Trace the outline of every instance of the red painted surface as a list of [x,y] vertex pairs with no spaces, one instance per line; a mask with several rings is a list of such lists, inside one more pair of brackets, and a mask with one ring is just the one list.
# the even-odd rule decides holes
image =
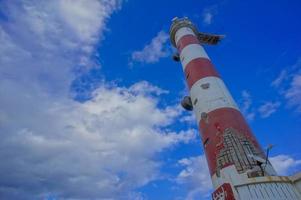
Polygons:
[[210,76],[220,77],[218,73],[215,69],[215,68],[211,62],[211,61],[206,58],[197,58],[195,59],[194,59],[187,64],[185,70],[185,74],[187,82],[189,88],[190,90],[193,85],[193,84],[202,78],[204,78]]
[[194,35],[185,35],[181,37],[177,44],[177,46],[179,53],[187,46],[191,44],[200,44],[200,43],[196,36]]
[[[263,152],[251,131],[247,123],[242,115],[238,110],[231,108],[221,108],[216,110],[215,110],[208,113],[208,123],[203,120],[199,121],[199,127],[201,135],[202,141],[208,141],[204,147],[208,163],[210,174],[213,175],[216,171],[216,158],[221,149],[223,149],[223,144],[222,139],[224,130],[227,128],[232,128],[236,130],[240,133],[244,135],[260,152]],[[232,163],[226,163],[224,167],[229,165]]]
[[225,183],[218,188],[212,193],[212,199],[215,200],[235,200],[234,194],[230,184],[229,183]]
[[[263,154],[263,152],[255,138],[241,113],[237,110],[232,108],[221,108],[212,111],[208,113],[208,119],[199,121],[199,127],[201,135],[202,141],[205,142],[206,140],[206,146],[204,143],[204,148],[208,163],[211,176],[217,171],[217,156],[221,150],[225,148],[223,142],[223,134],[226,128],[231,128],[235,129],[238,134],[241,134],[249,140],[249,141],[257,150]],[[213,65],[209,59],[205,58],[196,58],[189,62],[185,67],[185,74],[187,82],[189,89],[199,80],[203,78],[213,76],[220,77],[218,73]],[[200,44],[196,36],[188,34],[181,37],[177,44],[178,51],[180,52],[187,46],[191,44]],[[221,166],[223,168],[226,166],[232,165],[234,163],[226,163]]]

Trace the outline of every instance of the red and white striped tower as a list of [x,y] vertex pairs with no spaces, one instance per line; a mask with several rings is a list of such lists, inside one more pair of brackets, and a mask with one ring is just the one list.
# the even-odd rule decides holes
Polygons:
[[[216,44],[220,38],[220,36],[200,33],[197,29],[187,18],[179,19],[174,18],[170,31],[170,36],[172,44],[177,48],[190,93],[190,97],[186,97],[182,103],[186,107],[193,109],[198,123],[201,137],[208,164],[213,186],[215,190],[212,195],[213,199],[278,199],[280,192],[272,186],[268,184],[264,185],[265,193],[259,186],[261,182],[268,183],[270,179],[277,182],[280,190],[281,183],[276,181],[276,173],[272,166],[266,157],[264,152],[257,141],[227,88],[201,44],[206,43]],[[293,186],[287,189],[292,191],[289,197],[280,199],[299,199],[298,192],[293,190]],[[256,188],[251,188],[250,184]],[[248,188],[243,187],[248,186]]]

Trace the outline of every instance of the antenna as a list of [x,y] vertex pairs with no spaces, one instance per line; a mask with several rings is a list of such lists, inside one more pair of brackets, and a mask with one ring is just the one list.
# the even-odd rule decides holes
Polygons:
[[268,163],[268,159],[270,150],[275,146],[271,144],[269,144],[266,150],[266,156],[265,165],[263,170],[265,170],[266,167]]

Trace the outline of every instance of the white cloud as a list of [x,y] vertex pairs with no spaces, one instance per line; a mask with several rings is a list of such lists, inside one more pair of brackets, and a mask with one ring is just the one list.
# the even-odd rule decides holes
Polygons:
[[247,119],[251,121],[255,118],[255,111],[251,108],[252,102],[252,98],[249,92],[245,90],[243,90],[241,94],[242,96],[240,102],[241,100],[240,107],[242,112],[246,118]]
[[165,93],[165,91],[146,82],[140,82],[128,88],[114,86],[103,83],[93,94],[93,98],[85,103],[80,103],[70,99],[70,84],[75,75],[71,72],[81,67],[88,67],[95,64],[90,58],[94,52],[94,48],[102,37],[106,21],[114,11],[120,7],[119,1],[109,0],[104,1],[92,0],[88,1],[78,0],[69,0],[37,1],[22,0],[17,3],[11,1],[3,2],[6,9],[1,11],[7,17],[7,22],[0,25],[0,97],[0,132],[1,138],[0,147],[0,196],[4,199],[44,199],[50,194],[61,199],[132,199],[136,196],[135,189],[146,184],[160,176],[161,160],[156,159],[157,154],[182,142],[187,143],[195,138],[195,133],[191,130],[184,131],[177,133],[169,130],[165,127],[171,124],[179,113],[172,107],[158,109],[157,104],[159,94]]
[[[79,67],[90,67],[94,65],[90,58],[92,54],[94,47],[98,42],[103,32],[106,28],[105,23],[115,9],[112,5],[117,5],[117,1],[113,0],[104,1],[92,0],[88,2],[80,0],[69,1],[65,0],[42,1],[34,0],[25,0],[16,2],[6,2],[2,8],[7,7],[1,12],[6,16],[8,21],[0,26],[0,39],[2,44],[0,49],[1,57],[1,66],[0,70],[1,78],[9,79],[13,78],[26,83],[33,82],[33,78],[40,83],[34,87],[42,87],[57,93],[68,90],[70,82],[74,77],[71,71]],[[76,19],[76,23],[72,23],[70,19]]]
[[275,87],[279,87],[286,79],[287,81],[288,76],[288,72],[286,70],[282,70],[278,76],[273,82],[272,80],[271,86]]
[[294,74],[292,80],[291,80],[289,88],[287,89],[285,93],[285,97],[290,105],[298,107],[297,108],[298,112],[301,112],[301,73],[299,74]]
[[79,0],[64,0],[59,2],[59,8],[60,14],[68,27],[75,32],[77,37],[82,41],[89,41],[94,42],[94,40],[98,40],[99,35],[100,31],[105,27],[105,21],[109,14],[120,6],[120,2],[111,0],[107,1],[99,1],[91,0],[93,1]]
[[[0,157],[3,162],[0,166],[0,171],[2,179],[1,188],[14,189],[19,188],[19,191],[33,191],[38,195],[43,195],[46,191],[58,195],[63,199],[74,198],[87,199],[120,198],[129,196],[134,189],[145,184],[159,177],[160,162],[153,159],[156,154],[181,142],[187,143],[195,138],[195,132],[190,130],[177,133],[163,130],[164,126],[169,125],[172,121],[170,110],[160,110],[153,99],[144,95],[144,91],[133,93],[125,88],[108,89],[102,86],[94,94],[94,98],[82,104],[69,100],[50,103],[45,107],[38,104],[35,111],[29,111],[30,117],[24,124],[11,116],[7,116],[13,127],[6,127],[7,134],[2,134],[1,146],[6,148],[0,152]],[[2,195],[11,195],[8,190],[2,191]],[[14,200],[19,198],[15,195]]]
[[170,54],[170,50],[168,46],[166,44],[168,40],[169,36],[166,32],[162,31],[160,31],[155,38],[153,38],[151,42],[145,46],[142,50],[138,51],[134,51],[131,56],[131,63],[129,64],[133,64],[133,62],[151,63],[155,63],[157,62],[162,58],[166,57]]
[[184,122],[190,124],[190,125],[194,125],[197,124],[196,119],[194,113],[188,112],[190,113],[185,113],[182,117],[181,115],[180,122]]
[[272,82],[272,86],[275,87],[284,98],[287,102],[287,104],[291,107],[295,107],[297,112],[301,112],[301,62],[301,58],[299,58],[296,62],[295,64],[282,70],[276,79]]
[[218,6],[217,4],[212,6],[211,6],[204,9],[202,15],[203,19],[203,23],[206,25],[211,25],[213,22],[214,17],[217,15]]
[[178,175],[176,181],[177,179],[178,184],[180,184],[186,186],[189,191],[185,199],[189,200],[198,199],[199,199],[210,196],[210,193],[212,189],[212,185],[206,159],[204,155],[200,156],[181,159],[178,163],[184,168]]
[[258,110],[262,118],[266,118],[273,114],[274,113],[275,113],[281,104],[280,102],[266,102],[258,108]]
[[207,11],[203,14],[203,22],[208,25],[210,25],[212,23],[213,19],[213,14],[211,12]]
[[249,109],[252,103],[252,101],[251,96],[249,92],[245,90],[243,90],[242,93],[243,102],[242,106],[242,110],[245,111]]
[[169,92],[167,91],[162,89],[156,86],[152,85],[146,81],[141,81],[143,82],[140,82],[131,86],[129,89],[133,92],[143,92],[144,90],[144,93],[156,94],[157,95],[166,94]]
[[270,157],[270,159],[269,159],[272,164],[277,172],[281,175],[290,175],[290,174],[296,167],[300,167],[301,165],[301,160],[297,160],[288,155],[276,155],[278,156]]
[[281,104],[279,101],[274,102],[272,101],[268,101],[264,103],[258,107],[253,105],[253,102],[251,94],[248,91],[244,90],[243,90],[241,94],[240,104],[240,108],[246,119],[250,121],[254,120],[257,115],[259,114],[261,118],[266,118],[270,116],[277,111]]

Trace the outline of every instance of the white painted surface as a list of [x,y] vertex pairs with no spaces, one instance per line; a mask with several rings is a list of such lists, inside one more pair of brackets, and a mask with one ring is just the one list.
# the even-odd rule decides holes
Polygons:
[[301,200],[301,194],[296,183],[297,182],[293,183],[292,177],[280,176],[269,176],[248,178],[247,173],[239,174],[236,170],[234,165],[232,165],[222,169],[219,177],[215,174],[211,177],[212,179],[213,186],[215,189],[225,183],[230,183],[233,189],[233,192],[235,196],[235,199],[240,200],[265,200],[263,199],[270,200]]
[[[216,173],[212,176],[211,177],[213,188],[216,189],[220,186],[224,184],[225,183],[231,183],[229,184],[233,185],[233,182],[230,180],[240,178],[239,174],[238,174],[236,169],[234,165],[231,165],[227,167],[222,169],[221,171],[221,175],[219,178],[216,174]],[[226,172],[226,173],[223,172],[227,171]]]
[[299,179],[299,180],[295,182],[296,187],[299,192],[301,192],[301,179]]
[[271,182],[268,182],[264,183],[257,183],[240,186],[236,187],[236,191],[237,191],[239,198],[237,199],[242,200],[261,200],[265,199],[270,200],[300,200],[300,197],[301,198],[293,184],[289,183],[282,182],[282,183]]
[[192,29],[191,29],[187,27],[183,27],[181,28],[176,32],[175,37],[175,41],[177,45],[178,42],[183,36],[188,35],[195,35]]
[[[193,104],[194,104],[197,98],[197,104],[193,105],[194,109],[195,114],[198,122],[200,121],[202,112],[208,113],[214,110],[221,108],[233,108],[239,110],[235,102],[230,93],[221,79],[217,77],[207,77],[199,80],[195,83],[194,84],[191,89],[190,92],[191,99]],[[209,84],[209,88],[205,89],[201,87],[205,84]]]
[[185,70],[186,67],[189,62],[197,58],[205,58],[210,60],[210,59],[206,52],[202,46],[198,44],[192,44],[188,45],[181,51],[180,56],[181,61],[183,69]]
[[290,177],[291,180],[294,184],[299,193],[301,193],[301,171],[299,172],[298,173],[293,175],[293,176]]

